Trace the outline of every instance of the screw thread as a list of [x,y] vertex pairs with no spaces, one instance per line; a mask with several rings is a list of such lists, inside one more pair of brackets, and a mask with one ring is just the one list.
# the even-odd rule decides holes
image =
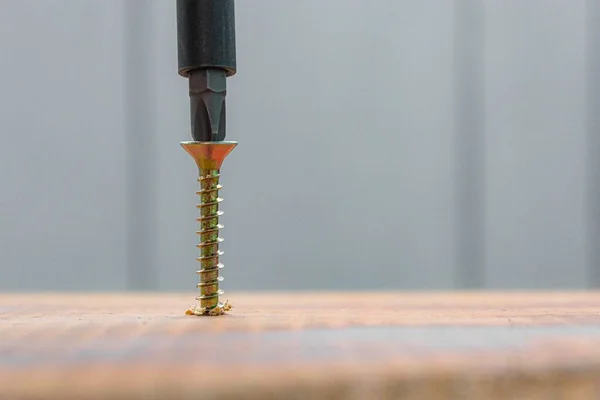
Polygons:
[[224,227],[219,222],[219,217],[224,214],[219,209],[219,204],[224,200],[219,195],[219,191],[222,187],[219,183],[220,169],[200,169],[200,175],[198,179],[200,190],[196,193],[200,198],[200,202],[196,207],[201,211],[197,220],[201,228],[195,233],[199,236],[199,242],[196,246],[201,251],[197,260],[200,264],[200,269],[196,271],[199,276],[197,287],[200,291],[200,295],[196,299],[199,305],[187,311],[189,314],[202,315],[220,315],[232,308],[227,302],[221,303],[218,298],[224,293],[219,287],[219,283],[224,279],[219,275],[219,271],[224,265],[218,260],[223,253],[219,248],[219,244],[224,240],[219,235],[219,230]]

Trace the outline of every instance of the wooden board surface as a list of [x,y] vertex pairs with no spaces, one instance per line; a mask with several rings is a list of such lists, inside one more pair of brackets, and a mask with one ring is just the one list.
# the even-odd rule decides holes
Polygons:
[[600,398],[600,293],[556,293],[311,293],[233,294],[229,298],[234,307],[228,316],[216,317],[185,316],[184,311],[191,303],[189,295],[157,294],[10,294],[0,295],[0,398],[140,398],[349,399],[373,398],[380,399],[591,399]]

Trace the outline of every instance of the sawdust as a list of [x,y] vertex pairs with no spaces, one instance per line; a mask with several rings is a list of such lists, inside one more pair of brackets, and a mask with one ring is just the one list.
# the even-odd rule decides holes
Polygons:
[[220,303],[215,307],[211,309],[207,309],[196,305],[189,308],[185,313],[186,315],[205,316],[215,316],[224,315],[226,312],[231,310],[232,308],[231,304],[226,299],[225,303]]

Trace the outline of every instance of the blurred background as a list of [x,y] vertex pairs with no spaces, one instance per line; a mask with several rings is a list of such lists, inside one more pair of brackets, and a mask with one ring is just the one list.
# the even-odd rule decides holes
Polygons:
[[[224,290],[361,289],[586,289],[600,286],[600,2],[595,0],[453,0],[302,0],[237,0],[236,15],[238,74],[228,80],[228,139],[241,142],[223,166]],[[1,0],[0,5],[0,290],[183,290],[196,293],[196,167],[178,142],[190,139],[187,80],[177,75],[175,3],[162,0]]]

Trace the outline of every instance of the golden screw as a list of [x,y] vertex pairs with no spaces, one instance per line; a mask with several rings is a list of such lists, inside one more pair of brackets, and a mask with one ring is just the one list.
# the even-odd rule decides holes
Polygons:
[[200,189],[197,193],[201,199],[197,207],[201,212],[197,219],[200,229],[196,232],[199,237],[199,242],[197,246],[200,250],[200,254],[197,260],[200,264],[200,268],[197,272],[199,279],[197,286],[201,293],[196,299],[199,303],[186,311],[187,315],[208,315],[212,316],[221,315],[232,308],[226,300],[223,304],[218,298],[225,292],[218,287],[223,278],[219,276],[219,271],[224,265],[218,261],[223,252],[219,248],[219,244],[224,240],[219,235],[219,230],[224,227],[219,222],[219,217],[224,214],[219,209],[219,204],[223,199],[219,197],[219,191],[222,187],[219,183],[221,165],[226,157],[236,146],[237,142],[226,141],[218,142],[181,142],[182,147],[192,156],[199,170],[199,177]]

